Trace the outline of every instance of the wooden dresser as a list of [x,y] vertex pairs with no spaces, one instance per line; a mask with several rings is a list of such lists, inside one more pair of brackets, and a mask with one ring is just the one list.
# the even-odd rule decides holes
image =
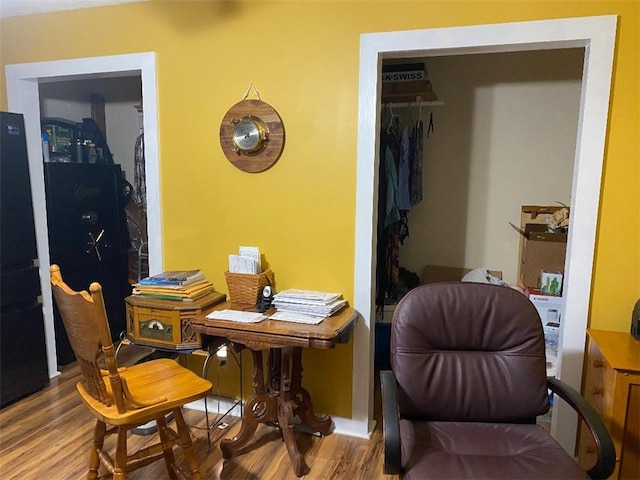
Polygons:
[[[630,333],[589,329],[583,393],[588,402],[599,412],[613,439],[616,451],[616,468],[611,478],[620,479],[640,479],[640,342],[632,337]],[[580,463],[584,468],[593,465],[595,461],[595,449],[593,441],[587,429],[581,427],[578,454]]]

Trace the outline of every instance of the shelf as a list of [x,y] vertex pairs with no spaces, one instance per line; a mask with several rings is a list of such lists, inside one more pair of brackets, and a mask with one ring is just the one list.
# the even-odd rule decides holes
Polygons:
[[438,100],[431,91],[428,96],[424,97],[420,95],[403,93],[404,94],[386,94],[382,96],[382,105],[389,105],[395,108],[429,106],[440,106],[445,105],[443,101]]
[[383,105],[389,105],[394,108],[406,108],[410,107],[429,106],[443,106],[445,102],[441,101],[413,101],[411,102],[383,102]]

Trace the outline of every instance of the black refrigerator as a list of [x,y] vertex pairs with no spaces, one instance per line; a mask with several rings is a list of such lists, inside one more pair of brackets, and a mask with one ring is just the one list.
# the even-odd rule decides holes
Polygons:
[[[125,298],[132,293],[128,280],[128,255],[129,239],[124,208],[128,200],[120,166],[115,164],[44,163],[50,262],[59,265],[64,281],[74,290],[87,290],[93,281],[101,284],[112,337],[115,342],[125,328]],[[57,361],[59,365],[66,365],[75,359],[58,311],[54,301],[54,322],[56,334]]]
[[37,253],[28,159],[23,116],[15,113],[0,112],[0,285],[0,407],[41,389],[48,383],[48,369],[42,305],[39,271],[36,265]]

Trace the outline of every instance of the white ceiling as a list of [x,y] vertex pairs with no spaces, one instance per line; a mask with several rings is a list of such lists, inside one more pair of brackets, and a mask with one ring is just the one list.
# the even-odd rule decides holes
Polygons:
[[0,0],[0,18],[4,18],[16,16],[66,10],[89,8],[117,4],[130,3],[150,0]]

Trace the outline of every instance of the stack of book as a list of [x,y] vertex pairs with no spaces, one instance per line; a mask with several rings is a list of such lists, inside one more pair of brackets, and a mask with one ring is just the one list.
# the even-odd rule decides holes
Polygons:
[[306,290],[292,289],[287,289],[275,295],[272,303],[279,312],[293,312],[323,318],[334,314],[343,308],[346,304],[346,300],[341,300],[342,294]]
[[183,301],[194,301],[214,291],[213,285],[200,270],[188,270],[186,271],[166,271],[161,274],[148,277],[143,279],[138,283],[133,285],[133,294],[145,297],[170,300]]

